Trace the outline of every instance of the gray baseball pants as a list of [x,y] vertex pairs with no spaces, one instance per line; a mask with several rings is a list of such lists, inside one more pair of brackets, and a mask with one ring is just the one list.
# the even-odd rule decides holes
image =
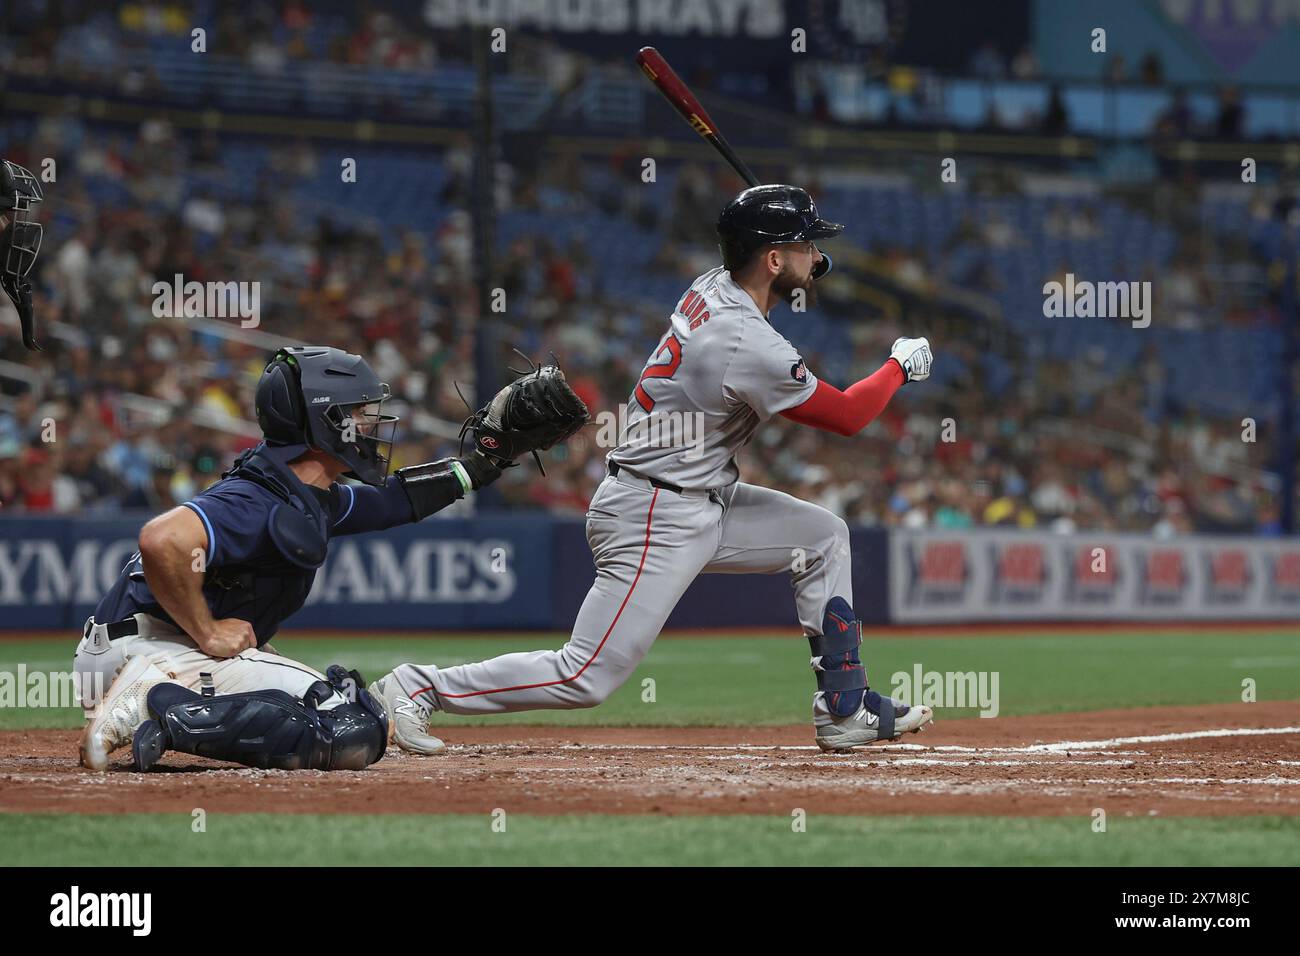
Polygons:
[[845,521],[826,509],[771,489],[738,482],[713,491],[674,493],[625,472],[604,479],[591,501],[585,529],[598,574],[577,616],[570,640],[560,649],[506,654],[485,661],[447,667],[402,664],[394,672],[404,694],[448,713],[475,714],[591,707],[602,702],[629,677],[650,648],[679,599],[699,573],[789,573],[795,589],[798,615],[806,635],[820,634],[826,605],[836,595],[852,605],[849,535]]

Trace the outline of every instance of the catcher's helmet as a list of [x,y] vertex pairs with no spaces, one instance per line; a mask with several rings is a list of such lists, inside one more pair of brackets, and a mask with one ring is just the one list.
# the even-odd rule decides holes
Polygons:
[[43,231],[40,223],[31,219],[31,205],[43,201],[43,194],[37,179],[27,169],[5,160],[0,160],[0,285],[12,301],[19,314],[24,344],[28,349],[39,350],[34,337],[34,320],[31,283],[28,277],[39,253]]
[[332,347],[291,347],[279,349],[265,369],[258,384],[255,401],[257,419],[269,447],[295,452],[309,447],[333,456],[351,467],[347,474],[368,484],[381,485],[388,471],[394,434],[399,417],[381,414],[381,404],[391,396],[388,384],[381,382],[363,358]]
[[[844,226],[821,219],[811,198],[803,188],[787,185],[774,184],[751,187],[743,191],[724,208],[717,223],[719,245],[726,268],[733,272],[743,267],[753,253],[766,244],[807,241],[834,237],[844,230]],[[831,269],[831,259],[823,253],[823,260],[814,269],[813,278],[819,278]]]

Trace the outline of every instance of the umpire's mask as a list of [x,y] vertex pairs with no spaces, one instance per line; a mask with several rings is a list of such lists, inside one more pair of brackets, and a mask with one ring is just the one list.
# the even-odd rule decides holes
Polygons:
[[31,204],[43,201],[43,194],[38,181],[28,170],[4,159],[0,164],[0,285],[14,304],[19,316],[24,344],[29,350],[39,350],[34,335],[34,319],[31,284],[29,276],[39,252],[43,232],[41,224],[31,218]]

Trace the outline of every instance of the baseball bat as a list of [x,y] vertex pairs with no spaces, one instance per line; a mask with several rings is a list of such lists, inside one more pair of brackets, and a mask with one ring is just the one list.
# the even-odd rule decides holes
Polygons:
[[721,154],[750,187],[760,185],[759,180],[732,148],[693,93],[654,47],[646,46],[639,50],[636,61],[648,78],[678,112],[684,117],[694,130]]

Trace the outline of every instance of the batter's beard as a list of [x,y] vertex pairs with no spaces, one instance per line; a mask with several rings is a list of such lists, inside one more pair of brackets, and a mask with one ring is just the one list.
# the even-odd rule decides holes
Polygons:
[[783,267],[781,272],[773,279],[772,290],[789,304],[794,305],[794,294],[796,289],[803,289],[805,293],[803,305],[810,308],[816,301],[815,281],[810,274],[801,281],[788,265]]

